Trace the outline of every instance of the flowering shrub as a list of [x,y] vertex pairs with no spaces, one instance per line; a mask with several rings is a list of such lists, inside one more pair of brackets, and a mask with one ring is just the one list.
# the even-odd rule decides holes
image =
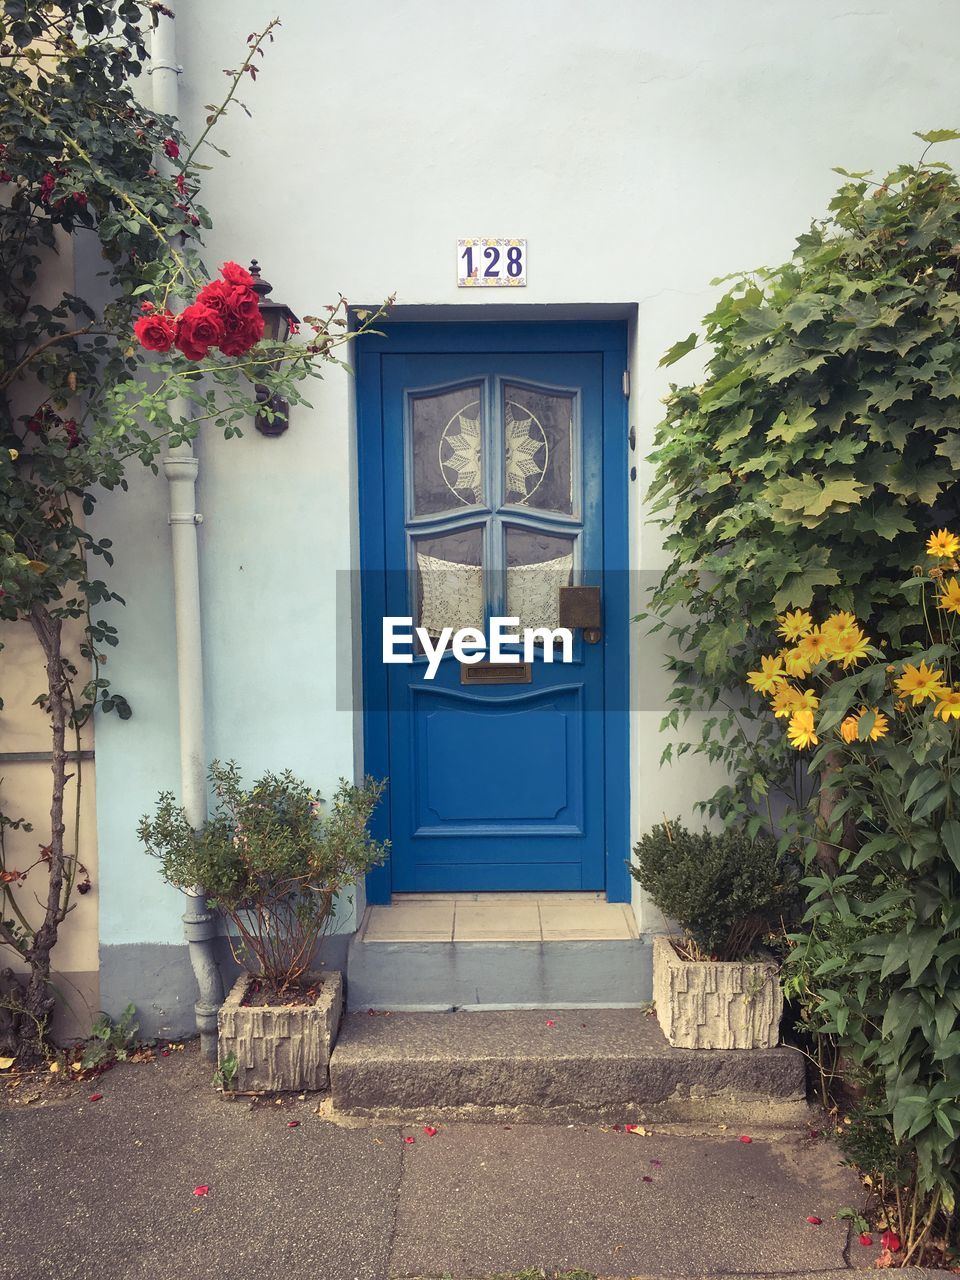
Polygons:
[[[911,735],[922,724],[928,728],[931,721],[960,720],[960,688],[952,683],[954,669],[960,678],[960,662],[954,665],[953,641],[960,609],[960,580],[947,574],[959,572],[960,538],[944,529],[929,537],[926,553],[938,561],[927,577],[932,590],[923,599],[923,614],[932,648],[928,653],[912,653],[893,663],[868,637],[853,614],[837,610],[818,625],[809,611],[796,609],[778,616],[778,633],[786,644],[775,653],[761,656],[759,669],[746,676],[751,689],[767,696],[773,716],[787,721],[786,734],[790,745],[798,750],[819,746],[831,730],[846,748],[879,741],[890,735],[892,722],[902,721],[902,735]],[[821,712],[821,698],[808,681],[830,690],[830,708]],[[842,674],[870,658],[875,661],[863,671],[843,681]],[[873,705],[857,705],[861,694],[868,695]],[[839,745],[826,741],[827,750],[835,754]],[[899,740],[898,724],[894,722],[894,737]]]
[[[867,1096],[860,1125],[846,1144],[871,1171],[904,1246],[902,1262],[915,1261],[935,1239],[940,1212],[952,1215],[960,1179],[960,686],[960,538],[943,529],[930,535],[926,548],[929,570],[918,566],[900,591],[926,640],[894,656],[885,640],[874,642],[852,614],[837,610],[818,625],[808,610],[793,609],[778,618],[783,648],[764,657],[748,684],[765,697],[772,717],[786,723],[787,740],[795,751],[811,751],[810,768],[832,799],[798,818],[797,831],[807,839],[807,908],[801,931],[790,935],[785,990],[801,1002],[805,1023],[819,1038],[836,1045],[858,1073]],[[836,861],[827,867],[818,854],[827,843]]]
[[169,791],[160,794],[154,818],[143,817],[138,832],[148,852],[160,860],[164,880],[182,889],[203,884],[211,902],[227,916],[236,931],[231,940],[237,961],[252,967],[279,993],[297,984],[311,966],[319,940],[331,921],[335,898],[386,856],[387,846],[370,839],[367,826],[385,786],[367,778],[361,787],[342,782],[327,812],[316,793],[289,772],[263,775],[250,790],[243,789],[236,764],[214,762],[209,771],[215,798],[214,811],[201,830],[195,831]]
[[671,347],[660,364],[670,367],[698,346],[705,347],[706,369],[670,388],[655,443],[652,497],[670,560],[649,608],[668,639],[673,687],[664,728],[694,730],[678,744],[668,741],[664,754],[698,752],[728,768],[728,779],[705,806],[725,819],[749,820],[773,833],[783,806],[802,807],[795,756],[777,724],[728,696],[773,645],[776,615],[798,607],[823,618],[835,608],[851,611],[893,642],[916,620],[899,593],[904,563],[928,529],[960,519],[960,450],[955,426],[960,399],[956,370],[960,359],[960,180],[949,164],[933,158],[933,145],[960,137],[955,129],[921,134],[922,155],[883,176],[845,171],[826,215],[803,227],[790,262],[736,274],[697,332]]

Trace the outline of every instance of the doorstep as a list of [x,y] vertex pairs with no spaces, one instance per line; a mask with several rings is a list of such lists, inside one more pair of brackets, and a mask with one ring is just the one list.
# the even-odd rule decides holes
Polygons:
[[466,894],[395,895],[390,905],[368,908],[361,930],[365,942],[486,942],[594,940],[630,940],[638,937],[633,911],[627,904],[607,902],[601,894],[472,893]]
[[369,907],[349,947],[347,967],[347,1008],[439,1012],[459,1008],[498,1009],[590,1006],[637,1007],[651,1000],[652,968],[649,941],[638,936],[632,912],[625,904],[611,904],[598,894],[516,894],[396,895],[390,907]]
[[561,1010],[390,1014],[352,1013],[345,1018],[330,1063],[333,1114],[406,1122],[423,1116],[484,1121],[503,1118],[532,1123],[590,1121],[725,1124],[743,1134],[747,1125],[794,1126],[808,1120],[803,1055],[789,1047],[758,1050],[684,1050],[669,1046],[653,1014],[637,1009],[590,1008]]

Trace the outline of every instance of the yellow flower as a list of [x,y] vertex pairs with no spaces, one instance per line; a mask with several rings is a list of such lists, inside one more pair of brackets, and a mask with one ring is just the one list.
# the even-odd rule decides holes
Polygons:
[[8,453],[11,461],[16,461],[19,456],[19,451],[14,448],[9,448]]
[[868,638],[857,626],[841,632],[833,638],[831,657],[836,661],[841,662],[844,669],[866,657],[869,644]]
[[777,718],[786,718],[790,716],[797,710],[804,708],[816,710],[819,705],[819,699],[812,688],[802,691],[784,681],[774,693],[771,703],[771,709]]
[[960,584],[955,576],[945,586],[943,592],[939,597],[939,608],[951,613],[960,613]]
[[799,750],[811,745],[817,745],[819,741],[814,726],[813,710],[808,707],[802,707],[794,712],[790,719],[788,729],[788,737],[792,746]]
[[813,620],[811,615],[805,611],[798,609],[792,613],[788,611],[778,617],[779,633],[787,641],[794,641],[809,633],[813,628]]
[[926,551],[929,556],[945,559],[954,558],[960,550],[960,538],[945,529],[930,534],[926,546]]
[[[889,721],[886,715],[880,712],[877,708],[873,708],[875,718],[872,726],[867,736],[870,741],[877,741],[889,733]],[[861,716],[865,714],[867,708],[861,708]]]
[[851,743],[857,740],[858,732],[859,716],[850,715],[843,720],[840,726],[840,733],[844,742]]
[[798,648],[781,651],[786,674],[794,678],[802,678],[809,674],[811,663]]
[[948,692],[943,682],[943,672],[935,668],[929,668],[923,659],[918,667],[906,662],[903,674],[895,682],[898,691],[905,696],[911,696],[914,706],[929,698],[941,698]]
[[774,693],[771,702],[771,710],[776,718],[788,718],[795,710],[798,691],[784,680]]
[[758,692],[765,693],[773,693],[784,678],[783,660],[779,655],[761,656],[761,671],[748,673],[748,684]]
[[832,637],[840,634],[858,625],[856,615],[846,611],[837,611],[823,622],[821,629],[827,635]]
[[811,666],[826,659],[829,655],[829,650],[831,646],[831,640],[829,635],[824,633],[821,628],[815,628],[801,639],[796,647],[803,655]]
[[960,689],[950,688],[944,691],[935,709],[935,714],[945,722],[952,718],[960,720]]
[[[859,713],[847,717],[842,723],[840,727],[841,736],[845,742],[850,743],[856,741],[860,738],[859,728],[861,719],[867,712],[867,707],[861,707]],[[873,708],[874,720],[872,727],[866,737],[871,741],[876,741],[885,736],[889,730],[889,719],[876,708]]]
[[803,692],[797,691],[797,700],[796,704],[799,709],[805,708],[815,712],[819,708],[820,700],[813,689],[807,689]]

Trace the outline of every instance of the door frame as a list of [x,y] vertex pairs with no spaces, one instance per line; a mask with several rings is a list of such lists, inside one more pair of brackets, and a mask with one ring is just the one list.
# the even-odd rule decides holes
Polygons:
[[[630,813],[629,726],[630,685],[627,406],[623,378],[627,365],[627,322],[498,322],[395,322],[381,325],[382,334],[365,336],[356,343],[357,426],[360,563],[362,716],[364,773],[380,778],[389,776],[387,670],[381,659],[382,621],[386,607],[385,506],[381,369],[384,354],[591,353],[602,356],[602,437],[604,634],[620,634],[624,643],[607,650],[604,665],[604,795],[606,895],[609,902],[630,902],[629,849]],[[390,860],[366,876],[366,898],[370,904],[389,904],[392,890]],[[389,806],[383,804],[374,817],[372,831],[377,840],[390,840]],[[619,588],[607,590],[607,578]]]

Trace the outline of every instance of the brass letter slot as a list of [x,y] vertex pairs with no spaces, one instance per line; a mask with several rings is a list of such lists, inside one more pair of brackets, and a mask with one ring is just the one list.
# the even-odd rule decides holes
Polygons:
[[532,679],[531,663],[498,663],[484,662],[469,664],[460,662],[460,681],[462,685],[475,684],[530,684]]

